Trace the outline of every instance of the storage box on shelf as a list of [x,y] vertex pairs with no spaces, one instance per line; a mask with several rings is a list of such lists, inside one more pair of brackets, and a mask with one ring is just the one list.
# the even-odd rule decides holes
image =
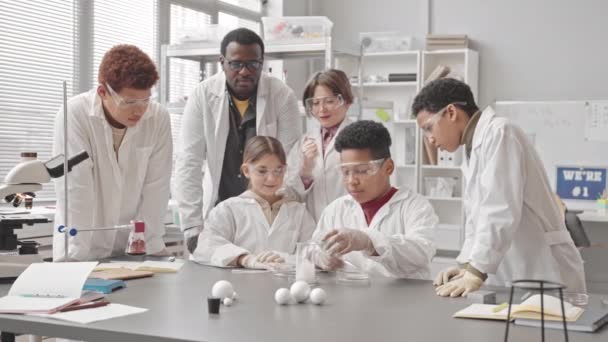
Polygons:
[[275,43],[294,43],[321,42],[326,38],[331,36],[331,32],[333,24],[327,17],[319,16],[288,16],[286,17],[262,17],[263,31],[265,41]]

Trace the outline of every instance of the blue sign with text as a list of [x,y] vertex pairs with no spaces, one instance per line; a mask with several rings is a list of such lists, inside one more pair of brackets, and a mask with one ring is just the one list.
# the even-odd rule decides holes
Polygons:
[[607,169],[603,168],[588,168],[566,167],[557,167],[557,193],[562,199],[579,200],[586,200],[595,201],[603,192],[606,188],[606,181]]

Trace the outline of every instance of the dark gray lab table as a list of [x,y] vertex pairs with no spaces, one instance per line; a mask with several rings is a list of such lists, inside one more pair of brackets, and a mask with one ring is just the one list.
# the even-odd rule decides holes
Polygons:
[[[295,342],[334,341],[458,341],[474,342],[502,341],[505,327],[504,322],[460,319],[451,318],[452,314],[468,305],[465,299],[437,298],[429,281],[373,278],[369,287],[337,284],[333,275],[321,274],[320,284],[328,293],[328,303],[322,306],[307,304],[280,306],[274,303],[274,292],[281,287],[288,287],[288,280],[268,273],[241,274],[188,262],[178,274],[158,274],[151,278],[128,281],[128,288],[112,293],[109,298],[112,302],[148,308],[145,313],[83,325],[42,318],[14,315],[0,315],[0,331],[60,337],[90,341],[218,341],[291,341]],[[215,282],[221,279],[231,280],[240,297],[231,308],[222,306],[220,315],[214,316],[207,313],[206,298]],[[540,341],[540,329],[511,325],[510,341]],[[608,330],[605,326],[598,334],[570,332],[570,341],[608,341]],[[563,332],[547,329],[547,341],[563,341]],[[0,285],[0,296],[7,293],[10,285]]]

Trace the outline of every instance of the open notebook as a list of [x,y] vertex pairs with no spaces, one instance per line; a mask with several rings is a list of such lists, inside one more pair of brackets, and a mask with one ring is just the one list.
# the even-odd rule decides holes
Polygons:
[[173,261],[153,261],[149,260],[142,262],[118,262],[102,263],[98,265],[95,269],[95,271],[105,271],[107,270],[124,268],[137,271],[146,271],[156,273],[175,273],[179,271],[184,265],[184,260],[177,259]]
[[[461,318],[489,319],[498,320],[506,320],[508,312],[508,305],[503,304],[499,305],[479,304],[472,304],[466,308],[455,313],[452,317]],[[510,320],[517,318],[537,320],[541,320],[541,305],[540,301],[541,297],[537,294],[530,297],[520,304],[516,304],[512,305]],[[547,295],[544,295],[544,318],[548,321],[562,321],[562,316],[561,306],[559,298]],[[580,317],[584,310],[582,308],[571,305],[570,303],[564,302],[566,321],[570,322],[574,322]]]
[[97,262],[66,262],[64,263],[35,263],[30,265],[16,280],[9,291],[8,295],[0,298],[0,313],[13,313],[17,314],[34,313],[53,313],[74,304],[78,304],[88,300],[95,300],[90,296],[81,296],[84,283],[97,264]]

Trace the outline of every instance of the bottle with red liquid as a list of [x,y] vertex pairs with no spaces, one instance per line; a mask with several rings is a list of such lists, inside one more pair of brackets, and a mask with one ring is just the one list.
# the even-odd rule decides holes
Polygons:
[[145,223],[142,221],[132,221],[133,226],[133,230],[131,231],[129,236],[128,241],[126,252],[129,255],[146,255],[146,248],[144,232],[145,232]]

